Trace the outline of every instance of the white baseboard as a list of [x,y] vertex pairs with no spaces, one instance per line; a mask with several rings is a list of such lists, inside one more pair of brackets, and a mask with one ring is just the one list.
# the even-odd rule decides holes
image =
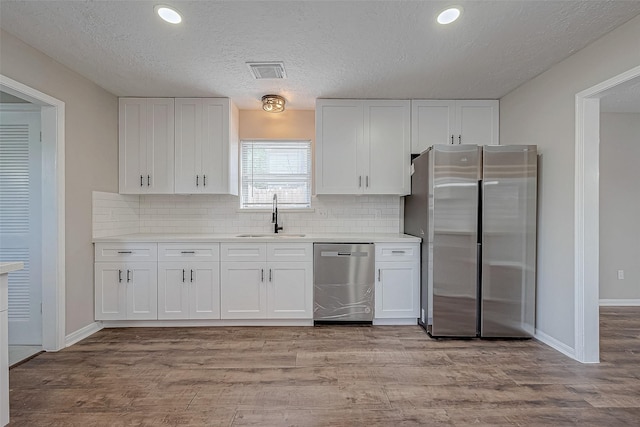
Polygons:
[[373,319],[373,325],[378,326],[383,326],[404,325],[417,325],[417,318],[389,318],[387,319],[383,318]]
[[190,327],[233,326],[313,326],[313,319],[284,319],[244,320],[223,319],[223,320],[213,319],[209,320],[117,320],[102,321],[102,327],[107,328],[134,327]]
[[600,299],[599,301],[599,305],[602,306],[640,306],[640,299]]
[[65,347],[69,347],[103,329],[103,326],[101,322],[94,322],[70,334],[65,337]]
[[575,354],[575,349],[544,333],[538,330],[536,330],[534,338],[543,343],[565,355],[577,361]]

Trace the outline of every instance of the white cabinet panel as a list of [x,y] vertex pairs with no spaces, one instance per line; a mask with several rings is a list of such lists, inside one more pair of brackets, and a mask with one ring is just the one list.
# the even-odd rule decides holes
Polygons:
[[158,266],[158,319],[220,319],[220,268],[218,262],[160,262]]
[[110,263],[100,262],[95,264],[95,320],[148,320],[157,319],[157,263],[153,262],[129,263]]
[[268,317],[280,319],[289,318],[294,318],[301,319],[305,318],[312,319],[313,315],[312,305],[313,305],[312,285],[313,277],[313,262],[271,262],[269,265],[269,270],[268,274],[269,278],[267,298]]
[[154,243],[95,243],[95,262],[113,262],[117,261],[136,262],[153,262],[157,261],[157,251],[158,245]]
[[375,245],[376,255],[375,309],[375,319],[415,319],[419,318],[420,296],[420,245],[416,243],[401,244],[397,243],[380,243]]
[[260,263],[234,262],[221,262],[221,319],[261,319],[266,318],[266,296],[265,273],[266,266],[264,262]]
[[362,163],[367,158],[361,158],[363,139],[363,107],[362,102],[353,100],[318,100],[316,104],[316,176],[315,185],[317,194],[356,194],[362,191]]
[[376,100],[349,100],[319,99],[316,103],[316,194],[408,194],[410,190],[410,105],[410,101]]
[[267,259],[269,262],[274,261],[283,261],[296,262],[313,261],[313,243],[286,243],[267,244]]
[[376,194],[410,194],[410,175],[409,171],[410,157],[410,106],[409,101],[368,101],[364,103],[365,109],[365,117],[364,140],[368,142],[368,161],[369,167],[367,172],[362,171],[365,178],[364,188],[366,192]]
[[416,266],[416,262],[384,262],[378,264],[376,280],[375,295],[376,302],[375,313],[375,318],[417,318],[419,315],[419,285],[419,270]]
[[221,253],[220,257],[221,261],[232,261],[236,262],[239,261],[246,262],[250,261],[255,262],[266,261],[266,244],[236,243],[223,243],[221,246]]
[[213,262],[220,260],[220,247],[218,243],[162,243],[158,245],[158,261],[162,262],[169,261],[169,262],[178,261]]
[[237,146],[238,142],[237,131],[238,110],[228,98],[176,98],[176,116],[175,169],[176,179],[175,192],[191,194],[195,193],[210,194],[237,194]]
[[412,100],[412,117],[411,154],[419,154],[434,144],[462,144],[495,145],[499,144],[499,100]]
[[162,194],[173,193],[174,185],[174,100],[170,98],[120,98],[119,103],[119,192],[123,194]]

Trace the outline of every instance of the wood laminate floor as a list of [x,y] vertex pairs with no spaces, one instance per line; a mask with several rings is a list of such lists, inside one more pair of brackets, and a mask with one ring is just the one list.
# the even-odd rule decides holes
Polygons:
[[601,364],[582,365],[534,340],[518,341],[432,340],[418,327],[348,327],[344,326],[287,328],[257,327],[106,329],[61,352],[43,354],[10,370],[11,426],[347,426],[512,425],[559,426],[563,425],[626,426],[640,425],[640,308],[606,308],[601,310]]

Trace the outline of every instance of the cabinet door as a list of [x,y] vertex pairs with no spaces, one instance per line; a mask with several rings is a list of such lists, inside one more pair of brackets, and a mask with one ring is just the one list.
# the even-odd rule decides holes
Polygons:
[[367,193],[376,194],[394,194],[405,195],[410,193],[410,166],[411,162],[410,151],[410,101],[365,101],[364,106],[365,117],[364,124],[364,141],[368,148],[363,154],[367,157],[368,171],[365,175],[364,189]]
[[198,177],[198,186],[196,186],[196,176],[201,174],[201,167],[202,159],[200,147],[200,143],[202,140],[202,100],[190,98],[175,99],[175,193],[195,193],[200,186],[202,177]]
[[174,128],[174,100],[169,98],[147,98],[147,117],[147,148],[146,193],[165,194],[174,194],[174,143],[175,139]]
[[127,294],[126,281],[126,265],[122,263],[95,263],[95,320],[126,320]]
[[316,107],[316,194],[357,194],[362,193],[364,184],[363,167],[360,162],[362,158],[358,156],[362,150],[363,138],[363,101],[351,100],[326,100],[317,100]]
[[499,144],[499,104],[497,100],[468,100],[466,101],[456,101],[456,138],[455,143],[483,145],[495,145]]
[[127,304],[126,315],[126,320],[153,320],[158,318],[157,313],[157,263],[133,263],[126,265],[126,277],[123,281],[126,285]]
[[220,319],[220,264],[217,262],[209,263],[191,263],[189,266],[189,280],[188,284],[189,294],[189,318],[194,319]]
[[119,98],[119,193],[124,194],[138,194],[146,192],[147,144],[147,103],[145,98]]
[[287,318],[306,319],[310,319],[314,316],[312,308],[313,304],[313,262],[273,262],[268,264],[267,307],[267,318],[283,319]]
[[180,263],[164,262],[158,264],[158,319],[189,319],[189,308],[190,272],[188,263]]
[[202,185],[199,192],[210,194],[227,194],[230,192],[229,185],[229,104],[229,99],[204,99],[202,107],[202,128],[201,151],[202,167],[201,165],[202,181]]
[[412,112],[411,127],[412,125],[411,142],[411,154],[420,154],[429,147],[435,144],[450,144],[454,135],[455,121],[455,101],[441,100],[413,100],[411,108]]
[[415,262],[383,262],[376,265],[375,305],[375,318],[418,318],[419,306],[419,265]]
[[221,262],[221,290],[220,294],[221,314],[221,319],[261,319],[266,318],[266,294],[265,271],[266,267],[265,263],[235,262]]

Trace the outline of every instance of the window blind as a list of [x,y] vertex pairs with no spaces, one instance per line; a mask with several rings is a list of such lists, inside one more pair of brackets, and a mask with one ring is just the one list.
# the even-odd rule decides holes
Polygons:
[[278,208],[307,208],[311,206],[311,141],[288,141],[270,140],[268,141],[241,141],[241,208],[248,209],[271,209],[272,205],[273,195],[277,194]]

